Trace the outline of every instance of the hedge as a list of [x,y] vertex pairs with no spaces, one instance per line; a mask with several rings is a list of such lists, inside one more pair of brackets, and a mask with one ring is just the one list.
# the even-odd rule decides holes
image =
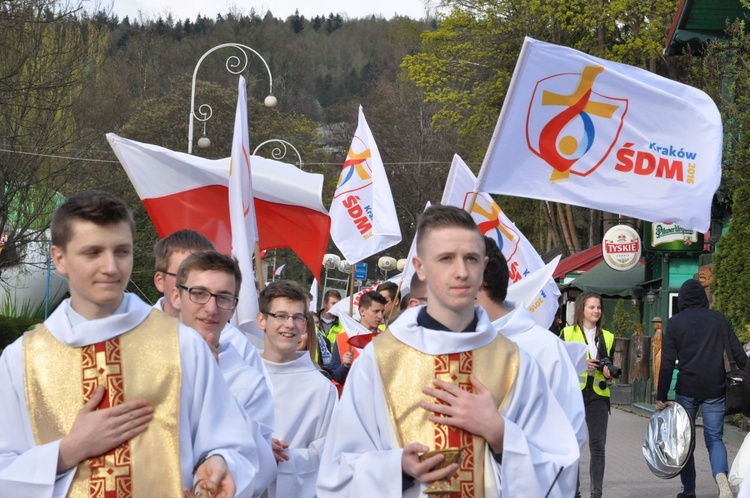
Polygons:
[[39,319],[24,317],[19,318],[3,316],[0,316],[0,351],[13,342],[27,330],[41,321]]

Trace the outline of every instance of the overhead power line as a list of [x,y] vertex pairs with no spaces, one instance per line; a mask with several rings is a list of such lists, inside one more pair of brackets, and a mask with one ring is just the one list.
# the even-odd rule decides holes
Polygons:
[[[48,154],[44,154],[33,152],[28,152],[5,149],[0,149],[0,152],[23,155],[73,161],[81,161],[116,164],[121,164],[116,160],[112,160],[91,158],[59,155]],[[450,165],[451,161],[407,161],[405,162],[384,162],[384,166],[397,166],[420,165]],[[304,162],[302,166],[341,166],[342,162]],[[104,153],[101,150],[95,152]]]

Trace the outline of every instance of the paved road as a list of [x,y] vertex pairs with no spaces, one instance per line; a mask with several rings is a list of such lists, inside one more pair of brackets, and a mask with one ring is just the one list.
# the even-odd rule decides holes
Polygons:
[[[667,480],[657,478],[649,470],[642,455],[641,448],[648,420],[644,415],[613,406],[612,414],[609,420],[606,450],[606,465],[603,489],[605,498],[653,498],[674,497],[682,490],[679,477]],[[703,439],[703,427],[697,427],[696,432],[697,437],[695,455],[696,459],[697,483],[696,493],[698,498],[716,498],[717,489],[711,475],[707,452]],[[730,466],[741,444],[744,434],[733,427],[727,426],[725,430],[725,438]],[[582,497],[589,497],[589,458],[588,447],[582,453],[580,474]]]

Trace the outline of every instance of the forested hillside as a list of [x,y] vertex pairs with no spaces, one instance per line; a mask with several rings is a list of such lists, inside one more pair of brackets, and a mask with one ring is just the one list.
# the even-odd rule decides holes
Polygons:
[[[708,91],[740,131],[747,107],[742,91],[747,70],[746,37],[741,24],[734,25],[732,50],[725,55],[713,48],[703,57],[664,58],[661,50],[677,4],[672,0],[580,2],[570,1],[442,0],[438,19],[379,18],[347,19],[325,12],[311,19],[296,15],[281,20],[269,13],[235,10],[210,18],[121,19],[102,11],[91,15],[79,9],[65,10],[54,0],[13,0],[0,3],[0,100],[0,179],[6,187],[0,198],[0,223],[12,228],[8,248],[19,247],[38,236],[55,201],[43,186],[68,194],[84,188],[101,188],[127,198],[136,209],[139,226],[134,281],[148,294],[152,272],[150,254],[155,233],[130,184],[103,137],[108,132],[186,152],[192,75],[199,58],[213,47],[229,42],[250,46],[269,63],[277,108],[262,107],[271,82],[259,58],[251,56],[244,74],[248,82],[251,147],[271,138],[286,139],[299,149],[307,170],[325,174],[324,202],[327,207],[356,125],[357,107],[361,104],[387,167],[405,241],[386,253],[405,258],[418,215],[427,201],[439,201],[453,153],[458,153],[477,171],[503,102],[524,35],[558,43],[685,81]],[[567,255],[601,241],[602,220],[617,214],[517,198],[500,198],[499,203],[541,253],[557,248]],[[207,103],[214,111],[204,130],[212,142],[209,149],[194,148],[194,154],[215,158],[229,156],[236,99],[236,77],[226,67],[242,60],[239,51],[228,47],[206,57],[197,75],[196,107]],[[725,168],[730,179],[739,178],[745,154],[742,142],[730,149]],[[736,100],[723,99],[721,73],[728,66],[735,72]],[[290,259],[288,277],[299,278],[303,270],[286,253],[277,256]],[[9,264],[23,252],[7,250],[0,253],[0,266]],[[724,185],[720,199],[731,199],[734,182]],[[196,122],[195,140],[203,134],[203,124]]]

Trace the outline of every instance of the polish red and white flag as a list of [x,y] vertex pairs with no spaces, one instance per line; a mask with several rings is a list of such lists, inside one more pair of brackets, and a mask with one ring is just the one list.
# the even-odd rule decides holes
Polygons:
[[[110,132],[107,138],[143,203],[161,238],[181,229],[192,229],[208,237],[220,252],[229,254],[232,248],[228,193],[230,158],[211,160],[127,139]],[[290,164],[252,155],[250,159],[252,164],[252,184],[260,250],[288,248],[294,251],[318,279],[330,232],[330,219],[322,201],[323,175],[304,172]]]

